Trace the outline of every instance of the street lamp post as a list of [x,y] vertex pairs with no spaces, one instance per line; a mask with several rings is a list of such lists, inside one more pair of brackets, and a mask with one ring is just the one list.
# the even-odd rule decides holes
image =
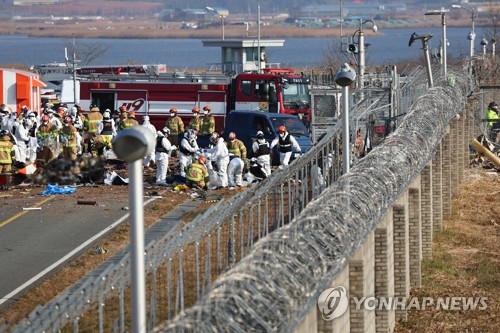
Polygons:
[[142,158],[154,150],[155,142],[153,132],[142,126],[136,126],[119,132],[112,142],[113,149],[118,158],[122,159],[128,163],[129,181],[129,202],[131,222],[131,273],[132,295],[132,332],[137,333],[146,333],[146,308],[145,275],[144,250],[144,214],[142,198],[143,198],[143,185]]
[[433,36],[432,34],[421,36],[415,33],[413,33],[410,38],[409,43],[409,47],[415,42],[413,41],[420,39],[422,43],[422,48],[424,52],[428,81],[428,87],[431,88],[433,87],[433,83],[432,70],[430,60],[430,55],[428,45],[428,40],[430,40]]
[[474,48],[475,32],[475,26],[474,22],[475,16],[474,8],[469,9],[469,8],[456,4],[452,4],[451,7],[457,9],[462,9],[467,11],[471,13],[471,21],[472,27],[471,25],[471,30],[468,36],[468,39],[470,43],[470,55],[471,59],[473,57],[475,52]]
[[224,21],[224,15],[215,9],[211,7],[205,7],[206,11],[211,12],[212,12],[217,15],[221,19],[222,35],[222,40],[225,40],[225,36]]
[[364,23],[371,23],[373,24],[372,29],[373,32],[377,32],[378,28],[373,20],[360,20],[359,30],[353,34],[359,33],[358,40],[358,54],[359,70],[358,81],[359,89],[363,89],[364,85],[365,60],[365,40],[363,30],[362,28]]
[[335,76],[335,81],[338,85],[342,87],[343,105],[343,127],[342,125],[343,137],[342,153],[343,159],[343,174],[348,174],[350,167],[350,146],[349,113],[349,87],[356,78],[356,74],[354,70],[345,62],[337,72]]
[[487,42],[486,38],[483,38],[480,43],[482,47],[482,53],[484,57],[486,54],[486,47],[488,44],[488,40]]
[[425,13],[425,15],[440,15],[441,17],[442,33],[442,44],[443,52],[442,57],[443,61],[442,66],[443,71],[443,75],[446,79],[447,75],[447,46],[446,25],[446,21],[445,17],[447,12],[449,12],[449,10],[443,8],[440,10],[430,11]]

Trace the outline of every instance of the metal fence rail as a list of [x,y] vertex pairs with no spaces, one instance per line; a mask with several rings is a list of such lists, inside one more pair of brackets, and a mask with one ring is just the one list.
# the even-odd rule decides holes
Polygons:
[[[213,297],[212,283],[219,276],[231,269],[248,256],[258,240],[273,234],[276,229],[295,228],[297,224],[289,226],[290,222],[302,212],[311,201],[317,198],[340,177],[342,168],[338,145],[341,130],[338,124],[328,133],[309,151],[283,170],[276,172],[262,183],[236,195],[230,199],[219,202],[184,226],[171,230],[160,239],[146,245],[145,260],[147,267],[148,330],[171,320],[177,315],[182,317],[186,310],[210,290]],[[15,327],[11,332],[56,332],[60,330],[78,332],[124,332],[130,329],[130,257],[127,251],[123,256],[107,262],[55,299],[43,306],[39,306],[24,320]],[[268,263],[282,255],[289,255],[288,249],[301,244],[287,244],[280,241],[276,252],[268,252],[260,259],[269,258]],[[303,273],[306,280],[311,280],[317,273]],[[291,276],[284,275],[280,277],[296,284]],[[406,97],[415,100],[420,96],[414,94]],[[297,272],[302,269],[299,262],[295,262]],[[381,107],[376,103],[371,103],[370,108]],[[334,189],[344,191],[338,184]],[[312,248],[318,246],[308,242]],[[370,155],[368,160],[375,162]],[[349,204],[358,204],[354,200]],[[192,319],[190,310],[188,318]]]

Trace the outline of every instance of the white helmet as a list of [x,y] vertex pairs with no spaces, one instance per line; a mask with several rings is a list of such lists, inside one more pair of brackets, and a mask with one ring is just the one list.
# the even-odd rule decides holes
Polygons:
[[162,130],[164,134],[165,133],[167,135],[171,134],[170,133],[170,129],[168,127],[164,127]]
[[103,116],[103,118],[109,119],[111,118],[111,114],[109,110],[105,110],[107,111],[104,111]]

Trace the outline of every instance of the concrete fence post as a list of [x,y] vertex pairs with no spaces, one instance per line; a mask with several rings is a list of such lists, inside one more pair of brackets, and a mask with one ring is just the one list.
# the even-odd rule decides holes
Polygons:
[[421,285],[421,276],[422,248],[422,231],[421,208],[421,178],[419,174],[413,181],[409,188],[409,233],[409,251],[410,273],[410,288],[419,288]]
[[375,295],[374,250],[374,233],[372,232],[361,246],[357,250],[349,263],[349,285],[350,307],[350,333],[368,333],[375,332],[375,311],[368,310],[363,307],[357,308],[358,303],[353,300],[355,296],[358,300],[364,297],[372,297]]
[[422,244],[422,251],[423,259],[432,259],[433,219],[433,203],[432,170],[432,161],[421,171],[420,181],[421,179],[421,202]]
[[438,144],[436,153],[432,161],[432,195],[433,201],[432,205],[433,213],[433,230],[442,230],[443,224],[443,215],[442,192],[442,173],[441,144]]
[[[409,267],[409,225],[408,202],[408,189],[400,197],[393,207],[394,249],[394,287],[395,297],[399,299],[406,299],[409,295],[410,290]],[[407,314],[406,309],[396,309],[396,320],[407,320]]]
[[[390,208],[381,221],[374,234],[375,250],[375,297],[394,297],[394,265],[393,224],[393,212]],[[395,324],[395,314],[394,309],[377,309],[375,313],[376,317],[376,332],[381,333],[392,332]]]
[[[459,134],[460,120],[456,118],[451,122],[450,127],[450,141],[451,145],[450,150],[451,155],[450,176],[450,193],[451,197],[450,200],[457,191],[458,187],[459,160],[459,151],[463,150],[459,143]],[[444,215],[451,215],[451,204],[449,209]]]
[[449,126],[447,126],[446,131],[446,135],[443,137],[441,146],[442,182],[442,204],[443,216],[447,216],[451,215],[451,169],[452,165],[451,138],[452,134]]
[[464,143],[465,137],[464,138],[465,132],[465,127],[466,121],[465,117],[466,113],[465,111],[460,114],[459,120],[457,120],[458,124],[458,131],[457,136],[458,140],[457,145],[458,161],[457,170],[458,176],[457,183],[457,187],[453,193],[458,193],[458,186],[463,180],[465,163],[465,159],[467,150],[467,148]]

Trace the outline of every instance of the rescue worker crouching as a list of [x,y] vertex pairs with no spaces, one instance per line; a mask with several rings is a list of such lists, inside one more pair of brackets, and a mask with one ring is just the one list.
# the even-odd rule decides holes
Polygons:
[[207,159],[203,156],[199,156],[197,160],[189,165],[187,170],[186,179],[186,183],[189,187],[207,190],[208,187],[209,175],[207,168],[205,164]]
[[236,134],[234,132],[230,132],[228,136],[229,141],[227,143],[228,152],[230,161],[228,167],[228,183],[229,189],[235,189],[235,186],[242,187],[243,170],[246,164],[248,163],[247,158],[247,151],[245,146],[243,142],[236,138]]
[[273,140],[270,146],[271,151],[277,144],[280,155],[280,165],[283,166],[289,165],[290,159],[294,148],[296,152],[301,153],[301,149],[295,138],[289,133],[287,131],[286,127],[282,125],[283,126],[279,126],[278,130],[279,136]]
[[179,148],[179,158],[180,176],[186,177],[186,171],[188,166],[192,163],[194,154],[199,151],[199,148],[196,139],[196,134],[194,130],[190,129],[184,133],[184,137],[181,141]]
[[155,150],[156,172],[156,185],[166,185],[166,180],[168,169],[169,157],[172,151],[177,149],[167,138],[169,134],[170,130],[166,127],[161,131],[157,131],[156,143]]

